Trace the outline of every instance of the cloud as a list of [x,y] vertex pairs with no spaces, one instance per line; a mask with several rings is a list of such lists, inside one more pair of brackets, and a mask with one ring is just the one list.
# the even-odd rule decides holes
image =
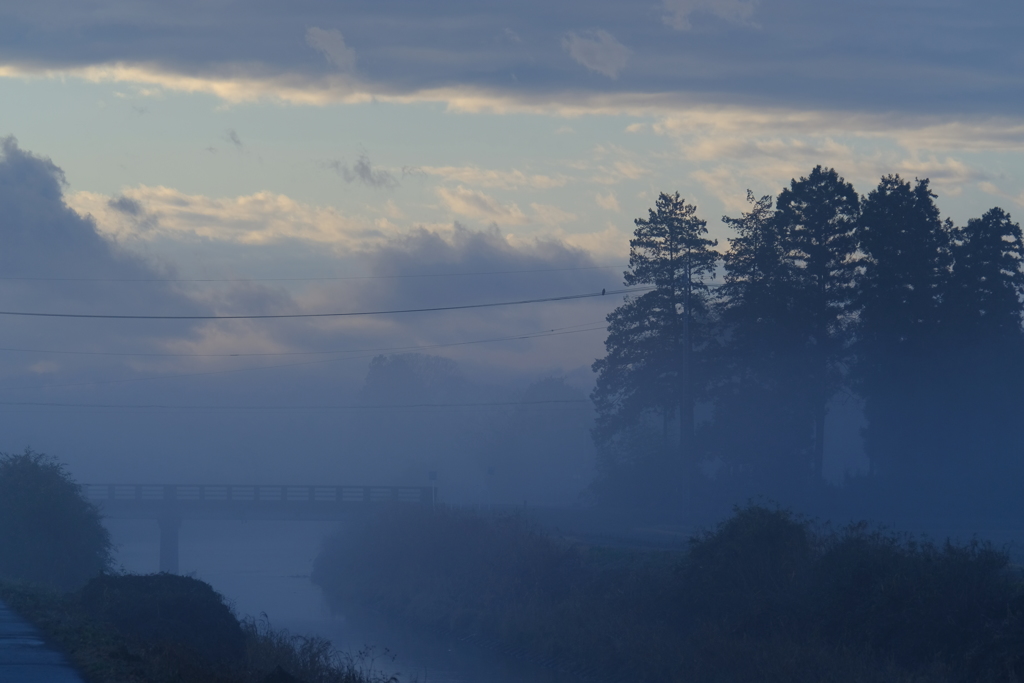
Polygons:
[[500,223],[511,224],[523,224],[528,220],[519,207],[513,202],[503,204],[494,198],[482,192],[459,185],[453,189],[442,187],[437,188],[437,192],[447,208],[455,214],[482,220],[496,221]]
[[[468,401],[504,400],[513,383],[585,367],[602,352],[603,320],[617,301],[608,296],[543,304],[364,318],[273,321],[71,320],[8,318],[4,328],[4,347],[25,349],[0,355],[0,399],[66,405],[61,408],[7,406],[0,418],[7,449],[30,444],[62,458],[85,481],[121,480],[372,481],[388,482],[390,461],[366,471],[352,469],[351,458],[337,459],[335,446],[350,435],[352,422],[369,418],[324,410],[150,410],[144,406],[329,406],[350,403],[373,355],[421,351],[450,358],[488,387]],[[267,192],[217,199],[162,187],[136,186],[112,195],[82,192],[65,197],[64,174],[52,161],[23,151],[11,137],[0,142],[0,304],[8,310],[169,314],[315,312],[472,304],[594,292],[618,284],[618,272],[600,268],[590,254],[560,238],[514,239],[493,228],[474,230],[459,225],[383,233],[337,213]],[[157,266],[140,252],[170,253],[157,240],[177,243],[188,259],[177,265],[208,278],[232,278],[231,269],[205,261],[217,249],[229,255],[225,262],[267,277],[338,275],[354,279],[277,283],[178,280],[173,265]],[[282,241],[306,240],[321,259],[314,270]],[[528,334],[572,326],[587,332],[525,339]],[[75,404],[129,406],[122,409],[74,409]],[[472,424],[485,426],[488,412],[476,410]],[[371,426],[385,428],[395,415],[389,412]],[[280,452],[306,454],[282,463]],[[251,353],[283,353],[287,356],[245,356]],[[158,354],[204,354],[185,357]]]
[[365,154],[361,154],[355,163],[350,167],[338,161],[327,163],[331,167],[349,183],[358,181],[375,188],[393,189],[399,185],[398,180],[388,171],[384,169],[374,169],[370,160]]
[[613,192],[610,191],[605,194],[599,193],[595,195],[595,203],[601,208],[608,211],[620,212],[621,210],[618,200]]
[[126,215],[134,217],[140,216],[143,212],[141,204],[137,201],[121,195],[110,199],[107,203],[109,207]]
[[123,242],[169,239],[179,241],[208,241],[254,245],[267,245],[290,240],[326,245],[339,250],[360,250],[380,242],[385,236],[369,222],[346,216],[335,208],[308,205],[281,194],[262,192],[249,195],[219,198],[187,194],[172,188],[143,185],[124,189],[116,199],[83,190],[68,197],[69,204],[79,211],[94,216],[102,233]]
[[483,187],[509,189],[525,187],[536,189],[550,189],[564,186],[568,180],[563,177],[554,177],[538,174],[527,175],[516,169],[506,171],[483,169],[473,166],[463,166],[459,167],[447,166],[442,167],[422,166],[415,169],[423,173],[440,177],[447,180]]
[[337,29],[325,30],[315,27],[309,27],[306,33],[306,41],[309,46],[322,53],[327,61],[343,72],[350,72],[354,70],[356,58],[355,51],[346,45],[343,35]]
[[[913,2],[875,3],[868,12],[857,2],[823,3],[819,0],[772,0],[769,12],[750,0],[666,0],[645,11],[621,0],[517,5],[501,9],[461,0],[438,6],[364,3],[344,11],[345,35],[359,38],[360,77],[354,76],[355,53],[338,29],[338,8],[322,3],[297,12],[285,2],[265,2],[247,8],[244,22],[230,3],[191,4],[186,22],[158,4],[125,14],[116,0],[97,0],[89,13],[72,0],[52,0],[12,7],[4,20],[34,40],[8,40],[0,44],[0,72],[13,77],[77,76],[126,82],[141,88],[211,93],[229,102],[265,100],[301,104],[365,101],[440,101],[463,111],[522,108],[599,111],[629,101],[636,107],[664,98],[682,104],[747,105],[796,109],[1019,117],[1024,80],[1017,47],[1024,24],[1024,5],[1013,2],[988,3],[982,13],[971,3],[929,2],[927,12],[913,11]],[[564,62],[566,53],[608,79],[583,79]],[[658,15],[680,30],[709,18],[708,30],[690,30],[684,39],[657,20]],[[614,32],[577,29],[583,16],[591,17]],[[302,47],[302,39],[334,67],[328,71]],[[756,18],[758,30],[722,30],[712,24],[752,26]],[[624,45],[644,47],[632,56]],[[504,29],[514,27],[519,43]]]
[[980,190],[986,193],[1006,200],[1011,201],[1020,206],[1024,206],[1024,189],[1015,195],[1011,193],[1002,190],[991,181],[983,181],[978,184]]
[[668,25],[678,30],[686,30],[691,28],[690,16],[694,14],[706,13],[732,23],[744,24],[749,23],[760,0],[663,0],[663,5],[666,12],[662,20]]
[[606,31],[598,29],[580,32],[569,32],[563,37],[562,44],[564,50],[577,62],[590,70],[604,75],[612,79],[616,79],[629,60],[630,50]]
[[[0,139],[0,240],[6,247],[0,254],[0,304],[7,310],[101,314],[200,315],[210,313],[206,305],[181,293],[168,279],[174,272],[128,249],[101,231],[93,217],[77,212],[66,202],[64,173],[52,161],[22,150],[13,137]],[[191,321],[169,321],[158,328],[145,324],[111,325],[109,321],[65,320],[42,325],[32,320],[10,318],[4,323],[6,346],[31,350],[31,361],[21,354],[5,355],[0,361],[0,395],[15,386],[23,397],[30,396],[40,374],[51,377],[54,382],[77,378],[83,381],[98,377],[114,380],[135,375],[131,360],[115,353],[130,347],[138,352],[157,351],[163,340],[189,337],[197,326]],[[133,221],[142,209],[128,197],[104,198],[98,208]],[[63,346],[83,352],[100,351],[113,355],[91,357],[86,355],[55,357],[46,350]]]
[[566,211],[558,207],[535,203],[529,205],[534,212],[537,221],[544,225],[551,226],[558,226],[578,220],[578,216],[572,212]]

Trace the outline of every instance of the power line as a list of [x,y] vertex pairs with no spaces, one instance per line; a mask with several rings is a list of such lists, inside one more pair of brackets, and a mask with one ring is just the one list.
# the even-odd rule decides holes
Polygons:
[[255,282],[303,282],[424,278],[517,274],[534,274],[538,273],[617,269],[625,266],[617,265],[598,266],[492,271],[473,271],[467,272],[348,276],[298,277],[206,278],[81,278],[17,276],[0,276],[0,281],[81,282],[163,283],[213,283],[217,282],[232,283]]
[[340,405],[255,406],[221,405],[129,404],[12,401],[0,401],[0,406],[17,407],[87,408],[96,409],[132,409],[155,410],[216,411],[329,411],[441,408],[508,407],[531,406],[529,405],[590,404],[590,399],[551,399],[553,400],[486,402],[395,404],[381,405],[362,405],[358,404]]
[[619,294],[628,294],[637,292],[652,291],[654,287],[637,288],[616,290],[602,290],[601,292],[489,303],[402,309],[377,310],[350,312],[274,314],[246,315],[148,315],[53,313],[16,311],[0,311],[0,316],[89,319],[171,320],[251,320],[274,319],[326,318],[434,312],[476,309],[575,300]]
[[[596,321],[581,324],[515,335],[475,340],[424,345],[324,350],[319,351],[260,352],[212,353],[174,353],[78,351],[8,347],[0,347],[0,352],[16,352],[40,354],[116,357],[196,358],[267,357],[324,355],[428,349],[503,341],[509,341],[583,332],[607,328],[603,321]],[[574,329],[587,328],[593,325],[602,325],[589,329]]]

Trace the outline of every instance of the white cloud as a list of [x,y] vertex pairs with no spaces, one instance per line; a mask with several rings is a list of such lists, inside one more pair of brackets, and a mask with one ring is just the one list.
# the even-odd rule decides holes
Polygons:
[[599,263],[615,263],[625,259],[628,255],[631,231],[609,222],[604,230],[596,232],[566,234],[561,237],[565,243],[588,253]]
[[484,193],[460,185],[453,189],[442,187],[437,188],[437,193],[450,211],[460,215],[478,219],[496,221],[507,224],[520,224],[528,222],[527,218],[515,203],[502,204],[494,198]]
[[[268,101],[309,106],[368,103],[376,101],[398,104],[441,104],[454,113],[532,114],[571,118],[589,115],[627,116],[652,119],[652,132],[673,136],[735,137],[761,133],[792,136],[815,135],[890,137],[908,149],[958,149],[974,151],[1024,151],[1024,120],[1018,117],[953,114],[939,116],[904,113],[868,113],[816,108],[755,107],[715,105],[687,91],[595,93],[573,90],[511,93],[467,86],[420,89],[400,94],[359,81],[349,74],[314,76],[287,73],[271,76],[213,72],[186,75],[147,64],[117,62],[80,67],[50,69],[26,65],[0,65],[0,78],[62,80],[72,78],[94,83],[122,83],[177,92],[210,94],[229,104]],[[563,126],[555,132],[570,133],[573,129]]]
[[591,70],[609,77],[615,80],[626,65],[630,55],[630,50],[607,32],[603,30],[592,30],[579,33],[571,32],[565,35],[562,42],[563,48],[575,61]]
[[350,72],[354,70],[356,58],[354,50],[346,45],[342,34],[337,29],[325,30],[315,27],[310,27],[306,33],[306,41],[309,46],[322,53],[329,62],[343,72]]
[[578,216],[575,214],[554,206],[546,205],[531,202],[530,206],[535,213],[537,221],[548,226],[557,226],[578,220]]
[[[78,212],[94,215],[99,231],[119,240],[198,239],[254,245],[268,244],[285,240],[297,240],[332,245],[335,249],[358,250],[380,243],[387,236],[368,222],[346,216],[333,207],[322,207],[301,203],[285,195],[263,192],[243,196],[216,198],[188,194],[162,186],[139,186],[126,189],[117,200],[102,194],[82,191],[68,196],[68,204]],[[124,206],[134,207],[134,211],[125,211]]]
[[415,169],[417,171],[441,177],[446,180],[484,187],[510,189],[524,187],[535,189],[547,189],[561,187],[565,185],[567,181],[564,177],[554,177],[543,175],[527,175],[518,170],[504,171],[485,169],[473,166],[465,166],[459,167],[447,166],[441,167],[426,166]]
[[978,184],[979,189],[986,193],[1015,203],[1024,207],[1024,191],[1014,195],[1001,189],[993,183],[989,181],[983,181]]
[[608,193],[604,194],[599,193],[595,195],[595,203],[601,208],[610,211],[620,212],[621,210],[618,200],[613,192],[609,191]]
[[678,30],[686,30],[691,28],[690,15],[697,13],[705,13],[713,15],[730,22],[743,24],[749,22],[760,0],[663,0],[663,5],[667,13],[663,16],[663,21],[668,25]]

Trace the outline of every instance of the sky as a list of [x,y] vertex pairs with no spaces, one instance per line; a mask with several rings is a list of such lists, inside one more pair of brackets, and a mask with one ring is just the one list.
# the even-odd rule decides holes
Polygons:
[[[931,179],[941,209],[958,224],[998,204],[1019,219],[1024,210],[1024,6],[1014,0],[897,0],[844,3],[803,0],[692,0],[524,2],[174,2],[40,0],[32,3],[0,2],[0,308],[10,311],[132,315],[254,315],[435,308],[620,290],[634,218],[643,217],[660,192],[678,192],[698,209],[722,249],[730,236],[719,219],[744,210],[746,193],[774,194],[818,164],[833,167],[865,195],[887,173]],[[397,315],[273,320],[115,320],[3,317],[0,356],[0,451],[33,447],[59,456],[82,480],[101,481],[317,482],[371,474],[405,484],[413,475],[348,467],[347,428],[373,355],[417,351],[451,358],[477,390],[473,401],[499,403],[547,377],[561,377],[585,395],[593,380],[588,366],[603,353],[603,319],[623,298],[619,294],[567,301]]]

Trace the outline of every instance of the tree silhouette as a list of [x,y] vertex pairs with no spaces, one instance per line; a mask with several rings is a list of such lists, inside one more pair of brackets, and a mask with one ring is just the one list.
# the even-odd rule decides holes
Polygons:
[[757,200],[749,190],[747,198],[752,208],[738,218],[723,217],[722,221],[738,235],[729,239],[730,247],[724,257],[725,276],[716,301],[721,341],[713,356],[715,417],[711,453],[752,472],[761,482],[770,479],[788,485],[796,474],[794,455],[808,455],[805,390],[802,374],[804,340],[800,338],[792,321],[798,274],[775,216],[773,197],[766,195]]
[[707,339],[708,288],[704,281],[712,276],[719,255],[713,249],[717,243],[706,238],[706,222],[696,216],[696,207],[686,203],[680,196],[661,193],[647,219],[636,219],[634,236],[631,240],[629,269],[623,274],[626,286],[653,285],[654,289],[635,298],[630,298],[608,316],[609,332],[606,342],[607,355],[592,365],[598,374],[597,385],[592,395],[598,414],[595,436],[599,445],[607,443],[652,413],[660,414],[666,441],[670,422],[678,416],[679,444],[687,484],[692,481],[695,463],[694,438],[695,372],[698,366],[695,354]]
[[802,374],[807,383],[809,418],[813,441],[812,471],[820,479],[824,455],[824,438],[827,404],[843,381],[841,367],[848,347],[847,324],[854,282],[854,257],[857,246],[855,234],[860,212],[859,194],[833,169],[824,169],[819,165],[806,177],[792,181],[790,187],[780,193],[776,202],[775,222],[784,244],[794,283],[791,322],[795,336],[803,340],[803,357],[806,364]]
[[897,175],[887,175],[864,201],[859,238],[861,272],[857,297],[856,386],[864,398],[867,421],[866,444],[874,465],[884,470],[903,469],[905,474],[926,466],[922,459],[937,446],[929,436],[935,434],[936,418],[941,408],[942,380],[936,371],[943,366],[942,292],[951,275],[951,223],[942,221],[927,180],[918,180],[913,187]]
[[960,471],[966,466],[994,481],[1007,479],[1006,465],[1014,461],[1020,466],[1022,443],[1018,422],[1024,411],[1024,340],[1021,301],[1024,290],[1024,240],[1020,226],[1002,209],[995,208],[952,232],[952,272],[943,288],[943,338],[947,341],[943,399],[946,411],[942,441],[950,459]]
[[953,262],[953,276],[945,293],[946,310],[949,323],[962,338],[991,340],[997,339],[1018,341],[1021,337],[1022,314],[1021,299],[1024,294],[1024,239],[1020,226],[1012,221],[1010,215],[999,208],[992,208],[980,218],[970,219],[965,227],[956,229],[953,234],[951,254]]

